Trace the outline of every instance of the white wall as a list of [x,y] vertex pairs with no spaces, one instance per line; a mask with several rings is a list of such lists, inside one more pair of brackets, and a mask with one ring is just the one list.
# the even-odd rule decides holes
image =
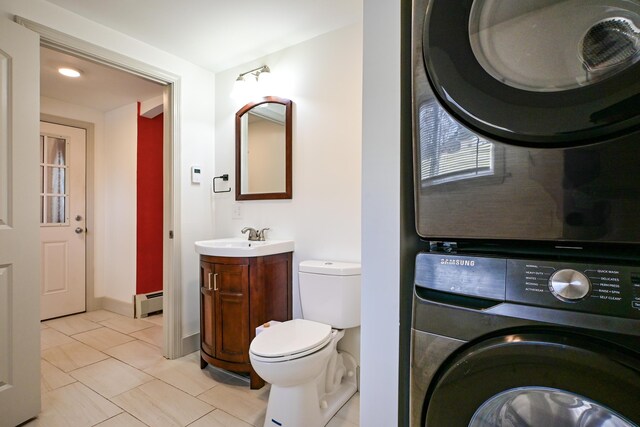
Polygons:
[[384,0],[366,0],[364,4],[363,148],[362,229],[363,265],[361,391],[360,426],[393,426],[398,424],[399,303],[400,255],[400,20],[400,2]]
[[[268,238],[295,239],[294,266],[294,317],[301,317],[297,280],[297,266],[300,261],[310,259],[327,259],[357,262],[361,260],[360,235],[361,146],[362,52],[362,26],[355,25],[318,37],[216,75],[216,164],[215,175],[229,174],[232,193],[215,194],[215,228],[210,237],[239,236],[241,228],[248,226],[260,228],[269,227]],[[274,83],[273,94],[293,100],[293,198],[289,200],[236,202],[233,178],[235,169],[235,112],[249,100],[234,100],[230,98],[231,89],[238,74],[264,64],[268,65],[272,72]],[[232,219],[234,205],[240,207],[242,219]],[[355,337],[352,352],[357,354],[359,337]]]
[[186,337],[199,331],[198,269],[198,258],[193,247],[194,241],[212,235],[213,211],[209,185],[191,185],[190,180],[190,165],[199,164],[203,170],[203,182],[210,182],[212,176],[214,133],[214,90],[215,78],[214,74],[190,63],[130,37],[41,0],[0,0],[0,18],[9,19],[15,14],[99,46],[130,57],[179,76],[181,90],[179,97],[180,115],[177,119],[176,125],[179,130],[179,168],[175,172],[180,190],[176,197],[181,213],[174,226],[179,249],[176,255],[180,260],[182,296],[182,335]]
[[136,292],[136,274],[137,186],[137,104],[133,103],[105,113],[104,144],[96,148],[96,163],[102,163],[102,174],[96,177],[96,181],[101,182],[103,192],[95,195],[102,199],[105,232],[104,239],[104,266],[103,275],[99,281],[106,297],[127,303],[132,303],[132,297]]
[[[269,227],[268,238],[295,239],[295,262],[310,259],[331,259],[360,262],[360,212],[361,90],[361,27],[353,26],[302,43],[216,75],[216,164],[215,175],[229,173],[232,192],[215,196],[215,230],[211,237],[241,236],[240,231],[244,226]],[[274,90],[275,94],[293,100],[293,200],[236,202],[234,181],[235,165],[235,113],[247,100],[234,100],[230,98],[232,86],[238,74],[263,63],[269,65],[279,88]],[[232,208],[239,204],[243,219],[232,219]],[[296,291],[295,316],[300,315]]]

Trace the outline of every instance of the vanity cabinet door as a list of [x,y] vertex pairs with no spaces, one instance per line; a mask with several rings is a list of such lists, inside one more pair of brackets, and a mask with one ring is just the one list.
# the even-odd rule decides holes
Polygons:
[[250,373],[251,389],[261,388],[265,383],[252,368],[249,358],[249,348],[251,340],[255,337],[255,328],[269,320],[285,321],[291,319],[292,253],[256,257],[224,257],[200,256],[201,338],[201,369],[209,364],[227,370]]
[[214,320],[214,309],[215,305],[214,296],[213,284],[214,264],[206,262],[200,262],[200,306],[201,314],[200,318],[201,324],[201,347],[202,351],[212,357],[215,357],[216,326]]
[[215,357],[230,362],[249,362],[247,350],[250,342],[249,331],[249,264],[215,264],[213,278],[214,287],[215,335]]

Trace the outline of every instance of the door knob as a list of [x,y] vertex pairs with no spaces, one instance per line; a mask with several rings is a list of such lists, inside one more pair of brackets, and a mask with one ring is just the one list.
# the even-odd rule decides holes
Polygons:
[[75,229],[75,233],[80,234],[84,231],[84,229],[80,227],[78,227]]

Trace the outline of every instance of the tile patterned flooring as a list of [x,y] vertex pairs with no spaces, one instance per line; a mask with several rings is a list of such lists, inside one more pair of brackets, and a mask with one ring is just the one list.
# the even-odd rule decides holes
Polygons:
[[[269,393],[269,385],[259,390],[250,390],[247,380],[231,373],[211,367],[200,370],[198,351],[173,361],[165,359],[161,355],[162,338],[162,316],[153,316],[142,320],[129,318],[102,310],[42,322],[41,327],[42,358],[41,363],[42,413],[24,426],[67,427],[145,427],[183,426],[198,427],[262,427]],[[333,418],[326,427],[355,427],[359,425],[359,394],[356,394]]]

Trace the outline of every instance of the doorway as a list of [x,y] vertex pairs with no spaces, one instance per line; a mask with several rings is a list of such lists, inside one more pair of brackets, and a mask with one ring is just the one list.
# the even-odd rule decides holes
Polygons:
[[[150,152],[136,152],[141,110],[155,110],[148,114],[162,114],[171,108],[173,83],[152,81],[103,63],[87,60],[85,54],[81,57],[49,47],[43,38],[41,49],[41,117],[47,121],[88,129],[92,135],[87,142],[87,205],[85,234],[87,253],[83,261],[80,257],[70,260],[70,264],[79,264],[86,260],[86,310],[105,309],[132,317],[134,308],[133,297],[141,286],[136,280],[139,269],[136,242],[138,215],[143,210],[138,209],[136,195],[149,193],[144,189],[136,189],[138,160],[147,162]],[[154,157],[159,160],[160,202],[159,224],[156,228],[155,242],[162,246],[155,264],[156,291],[163,292],[166,284],[171,278],[172,250],[166,229],[172,229],[173,195],[170,185],[162,185],[172,183],[172,163],[173,143],[170,113],[168,119],[160,121],[159,139]],[[180,355],[179,340],[174,339],[176,328],[165,325],[163,353],[168,359]],[[81,71],[81,81],[60,81],[56,74],[58,64],[78,67]],[[78,309],[48,316],[53,317],[70,314]],[[171,322],[170,311],[165,310],[165,322]],[[74,225],[76,214],[72,213],[68,224]],[[165,294],[170,306],[171,292]],[[71,233],[81,227],[68,227]],[[144,283],[145,290],[151,289],[149,283]],[[43,264],[43,275],[49,272]]]

